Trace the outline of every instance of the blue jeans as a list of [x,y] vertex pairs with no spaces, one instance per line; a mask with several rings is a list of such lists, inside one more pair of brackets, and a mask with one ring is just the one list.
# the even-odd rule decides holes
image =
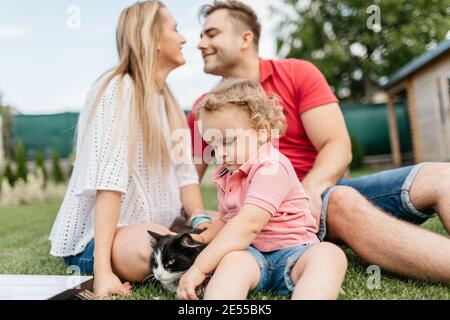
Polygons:
[[416,224],[421,224],[430,218],[434,217],[436,214],[433,209],[420,211],[415,208],[410,199],[410,192],[412,184],[417,174],[427,163],[421,163],[421,164],[390,170],[359,178],[353,179],[341,179],[336,186],[328,189],[322,194],[323,204],[322,208],[320,225],[318,235],[319,239],[322,240],[326,237],[326,225],[328,209],[328,204],[330,196],[339,186],[348,186],[355,189],[376,206],[380,208],[384,211],[399,219]]
[[64,257],[64,261],[67,266],[74,266],[79,268],[81,273],[89,275],[93,275],[94,261],[94,239],[87,244],[87,245],[84,251],[74,256],[70,256]]
[[250,245],[246,250],[253,256],[260,267],[261,277],[257,287],[253,291],[253,293],[264,291],[269,291],[279,295],[283,295],[285,296],[291,293],[295,286],[290,277],[291,270],[292,268],[303,253],[313,245],[308,244],[301,246],[296,246],[270,252],[262,252]]

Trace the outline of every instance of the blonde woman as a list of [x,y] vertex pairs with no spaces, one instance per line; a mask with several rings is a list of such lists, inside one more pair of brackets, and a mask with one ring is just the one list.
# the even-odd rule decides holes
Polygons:
[[[64,257],[66,264],[79,268],[81,272],[95,275],[94,290],[96,295],[106,296],[131,293],[131,282],[140,282],[150,275],[150,249],[148,230],[166,234],[170,232],[168,228],[183,208],[190,218],[204,212],[196,170],[191,162],[175,162],[171,152],[174,144],[171,140],[172,132],[186,128],[184,115],[165,82],[169,72],[185,63],[181,50],[186,41],[178,32],[175,20],[160,1],[144,1],[133,5],[123,10],[117,26],[117,44],[120,61],[117,67],[107,73],[94,83],[79,118],[77,131],[76,158],[70,183],[50,235],[52,255]],[[206,225],[203,215],[199,221]]]

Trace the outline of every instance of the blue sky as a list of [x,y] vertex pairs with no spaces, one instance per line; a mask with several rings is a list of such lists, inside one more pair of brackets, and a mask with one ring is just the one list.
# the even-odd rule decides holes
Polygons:
[[[30,114],[41,114],[71,111],[78,111],[82,108],[86,94],[92,82],[107,69],[113,67],[117,61],[115,42],[115,28],[118,17],[123,8],[135,2],[126,0],[46,0],[42,1],[20,0],[0,0],[0,91],[3,96],[3,102],[13,106],[23,113]],[[201,26],[197,18],[197,11],[200,5],[211,2],[207,0],[166,0],[164,2],[179,23],[179,30],[188,40],[183,52],[187,61],[186,65],[178,69],[171,74],[168,81],[183,107],[189,109],[195,98],[209,89],[217,82],[217,78],[203,74],[202,69],[203,63],[197,47]],[[277,23],[269,14],[269,5],[274,1],[266,0],[243,0],[255,9],[263,23],[263,35],[261,41],[261,57],[272,58],[276,57],[274,32]],[[73,16],[69,11],[70,6],[76,6],[80,11],[80,28],[69,28],[68,24]]]

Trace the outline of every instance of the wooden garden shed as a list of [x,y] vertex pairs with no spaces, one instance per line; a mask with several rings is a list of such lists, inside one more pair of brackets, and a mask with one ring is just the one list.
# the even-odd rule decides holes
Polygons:
[[412,138],[413,156],[415,162],[432,161],[450,161],[450,38],[437,45],[434,49],[430,50],[412,61],[396,72],[382,88],[387,92],[388,98],[387,104],[392,157],[395,165],[400,166],[402,162],[397,120],[393,102],[401,97],[406,99]]

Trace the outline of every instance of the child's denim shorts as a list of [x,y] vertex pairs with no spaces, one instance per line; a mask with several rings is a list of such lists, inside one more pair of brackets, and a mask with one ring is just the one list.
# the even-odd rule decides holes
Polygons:
[[262,252],[250,245],[247,250],[255,259],[260,267],[261,277],[258,286],[251,292],[254,293],[264,291],[269,291],[279,295],[287,296],[294,290],[295,286],[290,277],[290,275],[292,268],[303,253],[313,245],[309,244],[301,246],[296,246],[270,252]]
[[70,256],[64,257],[64,261],[68,267],[72,267],[79,268],[80,273],[88,275],[93,275],[94,263],[94,239],[87,244],[87,245],[84,251],[74,256]]
[[417,173],[429,163],[421,163],[421,164],[390,170],[354,179],[341,179],[336,186],[328,189],[322,194],[323,204],[322,208],[320,226],[318,236],[320,240],[324,240],[326,233],[326,225],[329,199],[333,191],[342,186],[348,186],[355,189],[376,206],[380,208],[384,211],[399,219],[420,225],[437,214],[432,210],[419,211],[415,208],[410,199],[410,190]]

